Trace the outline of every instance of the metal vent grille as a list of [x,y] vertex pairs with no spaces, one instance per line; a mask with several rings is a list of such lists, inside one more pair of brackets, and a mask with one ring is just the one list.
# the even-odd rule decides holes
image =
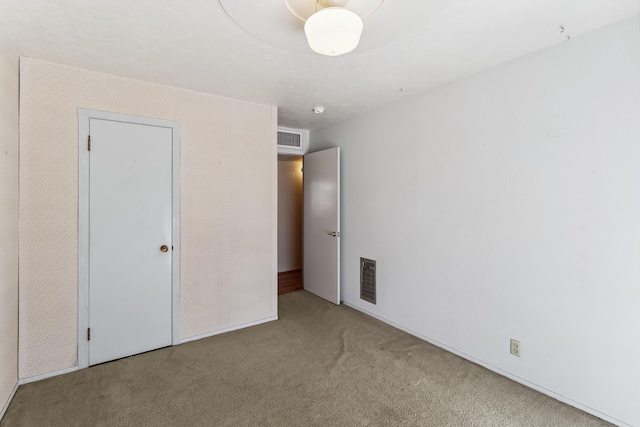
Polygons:
[[376,261],[364,258],[360,258],[360,298],[373,304],[376,304]]
[[282,132],[279,131],[278,134],[277,144],[283,146],[301,148],[301,135],[296,133]]

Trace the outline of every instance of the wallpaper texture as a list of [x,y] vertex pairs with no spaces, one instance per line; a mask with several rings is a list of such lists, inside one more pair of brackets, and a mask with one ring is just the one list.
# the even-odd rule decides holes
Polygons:
[[1,412],[17,382],[18,334],[18,54],[0,33],[0,410]]
[[273,107],[238,101],[26,58],[22,58],[20,76],[21,113],[20,172],[20,377],[24,378],[75,366],[77,354],[77,291],[78,107],[178,121],[182,122],[181,173],[181,273],[181,338],[193,337],[277,315],[275,256],[275,204],[274,200],[276,111]]

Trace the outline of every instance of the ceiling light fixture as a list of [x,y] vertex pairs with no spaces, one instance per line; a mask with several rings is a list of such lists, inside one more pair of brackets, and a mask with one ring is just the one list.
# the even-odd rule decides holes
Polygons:
[[355,49],[359,43],[363,28],[363,22],[359,15],[345,8],[349,0],[316,0],[317,4],[316,9],[320,8],[311,16],[305,22],[304,29],[310,48],[317,53],[328,56],[336,56],[348,53]]

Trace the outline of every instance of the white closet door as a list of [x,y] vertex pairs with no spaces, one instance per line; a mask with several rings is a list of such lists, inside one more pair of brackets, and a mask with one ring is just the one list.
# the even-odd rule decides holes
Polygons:
[[89,344],[89,365],[95,364],[171,345],[172,341],[172,130],[169,128],[91,118],[90,123],[91,148],[90,152],[89,275],[89,325],[91,332]]

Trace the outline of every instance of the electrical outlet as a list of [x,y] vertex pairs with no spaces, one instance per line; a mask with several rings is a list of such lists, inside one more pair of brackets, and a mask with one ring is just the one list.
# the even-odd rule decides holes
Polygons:
[[520,357],[521,355],[521,346],[520,341],[511,338],[510,343],[510,353],[515,356]]

